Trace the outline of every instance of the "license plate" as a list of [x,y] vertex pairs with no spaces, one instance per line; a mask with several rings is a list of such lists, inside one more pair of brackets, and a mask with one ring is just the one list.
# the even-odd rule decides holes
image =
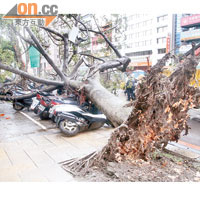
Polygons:
[[44,111],[45,109],[46,108],[42,105],[39,105],[38,109],[41,111]]
[[38,100],[34,100],[34,101],[31,106],[30,108],[33,110],[39,103],[39,101]]

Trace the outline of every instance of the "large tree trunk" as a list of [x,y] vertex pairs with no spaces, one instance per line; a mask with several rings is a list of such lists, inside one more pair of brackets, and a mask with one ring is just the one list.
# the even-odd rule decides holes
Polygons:
[[118,126],[121,124],[126,121],[131,111],[131,108],[129,107],[125,107],[126,102],[125,102],[118,97],[111,93],[101,85],[99,81],[90,79],[87,84],[84,85],[85,91],[86,91],[88,96],[93,103],[103,112],[116,128]]

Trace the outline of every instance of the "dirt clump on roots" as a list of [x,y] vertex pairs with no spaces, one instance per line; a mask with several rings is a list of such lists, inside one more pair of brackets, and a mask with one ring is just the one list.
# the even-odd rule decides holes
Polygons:
[[145,161],[141,159],[135,160],[131,162],[130,161],[120,162],[119,163],[115,162],[109,162],[105,165],[94,166],[88,169],[84,176],[78,176],[75,178],[79,181],[98,182],[192,182],[200,182],[200,161],[184,157],[169,151],[160,151],[158,150],[151,155],[151,161]]

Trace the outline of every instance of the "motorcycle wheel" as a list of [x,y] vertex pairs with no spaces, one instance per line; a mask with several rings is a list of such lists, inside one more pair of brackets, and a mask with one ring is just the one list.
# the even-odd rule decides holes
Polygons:
[[25,107],[23,106],[17,105],[14,101],[13,103],[13,107],[16,111],[20,111]]
[[42,112],[39,116],[41,120],[45,120],[49,119],[49,115],[47,111],[43,111],[45,112]]
[[64,120],[63,120],[59,123],[59,127],[63,134],[64,133],[66,136],[71,137],[77,135],[80,131],[80,127],[74,122],[66,119]]

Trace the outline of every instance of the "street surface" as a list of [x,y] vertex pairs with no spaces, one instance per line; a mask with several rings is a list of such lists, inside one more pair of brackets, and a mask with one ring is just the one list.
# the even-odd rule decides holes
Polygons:
[[[60,162],[73,158],[81,157],[100,149],[105,145],[113,129],[104,127],[95,131],[81,133],[75,137],[70,138],[63,136],[58,128],[56,128],[55,124],[49,120],[41,120],[32,112],[28,112],[25,108],[22,112],[18,112],[13,109],[11,104],[6,102],[0,102],[0,181],[70,181],[74,181],[72,176],[61,168]],[[34,123],[34,120],[40,124]],[[26,117],[27,114],[30,117]],[[29,120],[31,116],[32,120]]]
[[[69,138],[62,135],[60,131],[51,120],[40,120],[38,116],[26,109],[18,112],[13,109],[11,103],[1,101],[0,104],[0,181],[75,181],[71,175],[62,169],[59,163],[65,160],[86,155],[102,148],[106,144],[113,129],[106,127],[93,131],[82,133],[74,137]],[[167,146],[168,149],[196,159],[200,159],[200,122],[190,119],[189,124],[191,128],[190,133],[186,136],[182,136],[178,144],[173,142]]]

